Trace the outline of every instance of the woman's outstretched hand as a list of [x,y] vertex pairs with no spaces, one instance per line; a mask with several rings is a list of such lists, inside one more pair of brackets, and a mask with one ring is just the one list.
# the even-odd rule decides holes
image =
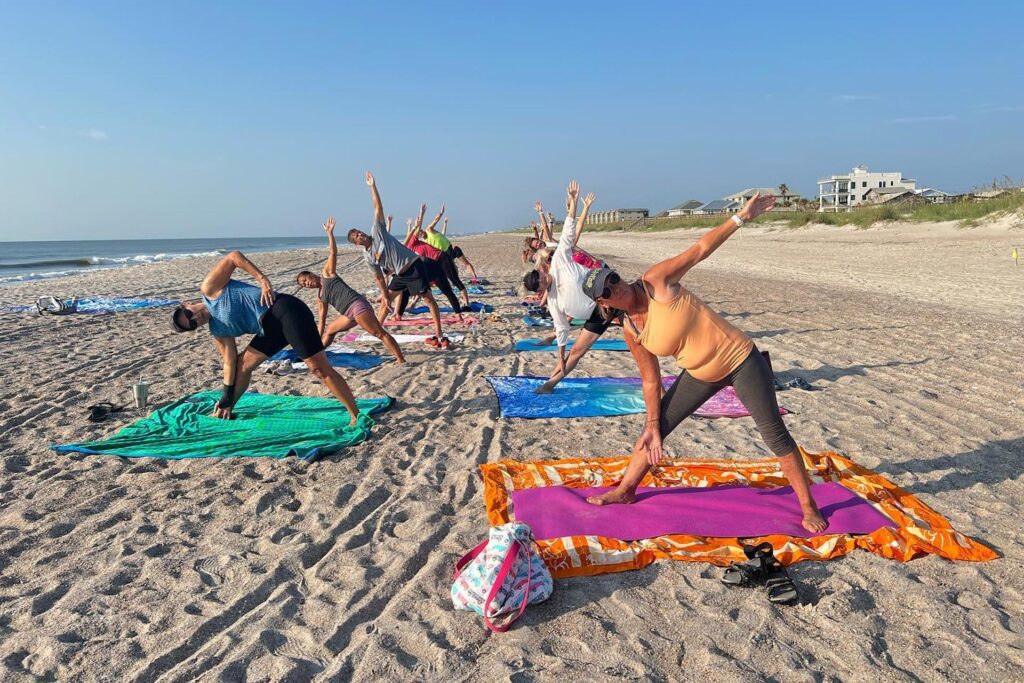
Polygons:
[[646,452],[648,463],[652,466],[658,465],[663,455],[662,448],[662,440],[659,429],[658,424],[649,424],[644,431],[636,443],[634,449],[637,450],[642,450]]
[[323,225],[324,230],[329,234],[333,233],[336,225],[336,219],[332,216],[327,219],[327,220]]
[[750,221],[767,212],[773,209],[775,204],[775,197],[772,195],[763,195],[756,193],[746,204],[738,215],[744,221]]
[[579,192],[579,186],[577,180],[571,180],[567,188],[567,195],[574,200],[578,198]]

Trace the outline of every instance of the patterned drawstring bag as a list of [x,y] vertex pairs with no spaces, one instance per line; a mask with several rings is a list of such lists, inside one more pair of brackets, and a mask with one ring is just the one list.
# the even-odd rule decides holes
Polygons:
[[[549,598],[553,590],[552,577],[536,549],[530,527],[523,523],[514,522],[491,528],[488,539],[482,542],[458,561],[455,568],[455,580],[451,590],[453,605],[458,609],[473,611],[482,615],[488,628],[496,632],[506,631],[525,610],[527,604],[541,602]],[[505,615],[498,625],[492,619]]]

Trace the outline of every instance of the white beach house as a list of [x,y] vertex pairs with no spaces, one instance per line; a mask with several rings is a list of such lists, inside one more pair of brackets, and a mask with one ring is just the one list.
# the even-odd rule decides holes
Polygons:
[[588,222],[592,224],[625,223],[634,222],[649,216],[649,211],[645,208],[621,208],[589,213]]
[[912,191],[916,190],[916,180],[902,177],[902,172],[871,172],[864,166],[857,166],[849,174],[835,175],[818,180],[819,192],[819,211],[836,211],[847,210],[865,202],[865,197],[870,189],[893,188],[904,188]]

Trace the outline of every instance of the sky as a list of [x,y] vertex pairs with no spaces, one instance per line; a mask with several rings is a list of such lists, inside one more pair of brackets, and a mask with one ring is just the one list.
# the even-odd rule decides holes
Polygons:
[[446,202],[454,234],[502,229],[528,224],[535,199],[559,214],[570,178],[598,196],[593,210],[643,206],[656,213],[689,199],[712,200],[746,187],[786,185],[813,198],[817,179],[862,164],[879,171],[901,171],[924,185],[959,192],[1003,176],[1024,177],[1024,51],[1020,47],[1024,2],[821,3],[817,2],[439,2],[433,3],[67,2],[0,0],[0,240],[315,235],[329,213],[345,228],[370,225],[371,207],[364,171],[374,170],[386,209],[400,225],[425,201],[431,214]]

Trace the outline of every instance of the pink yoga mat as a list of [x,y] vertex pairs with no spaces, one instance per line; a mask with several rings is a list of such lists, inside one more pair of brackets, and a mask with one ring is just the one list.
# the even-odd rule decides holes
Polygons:
[[638,502],[628,505],[593,506],[586,502],[586,497],[607,492],[611,487],[573,488],[558,486],[530,488],[514,491],[512,497],[515,520],[529,524],[536,539],[550,539],[571,536],[600,536],[627,541],[676,534],[713,537],[744,538],[778,534],[797,537],[811,537],[833,533],[866,534],[894,523],[857,495],[839,484],[832,482],[812,485],[812,494],[829,526],[823,534],[813,534],[801,526],[802,515],[797,498],[790,487],[772,488],[756,488],[743,486],[723,486],[695,488],[642,487],[637,490]]

